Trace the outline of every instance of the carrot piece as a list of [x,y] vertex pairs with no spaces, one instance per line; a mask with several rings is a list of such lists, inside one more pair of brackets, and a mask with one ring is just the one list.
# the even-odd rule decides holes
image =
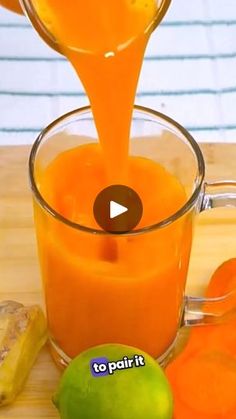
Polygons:
[[[227,322],[217,325],[192,328],[188,342],[183,352],[167,367],[166,372],[172,387],[175,402],[174,419],[236,419],[236,303],[235,306],[235,316],[230,317]],[[215,271],[210,282],[206,295],[209,297],[217,297],[230,292],[236,289],[236,257],[224,263]]]
[[10,10],[20,14],[23,14],[23,11],[18,0],[0,0],[0,5]]
[[229,260],[220,265],[214,273],[212,277],[206,293],[207,298],[208,297],[219,297],[233,290],[236,290],[236,258],[233,258]]

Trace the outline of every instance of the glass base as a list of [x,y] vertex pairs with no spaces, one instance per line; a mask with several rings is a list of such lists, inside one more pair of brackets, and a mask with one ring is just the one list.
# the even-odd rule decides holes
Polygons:
[[[64,369],[68,366],[71,361],[71,358],[66,355],[63,351],[53,340],[54,339],[50,339],[49,342],[49,346],[52,357],[55,362],[60,369]],[[174,341],[162,355],[155,360],[159,363],[161,367],[165,368],[170,361],[174,354],[174,353],[177,337],[176,337]]]

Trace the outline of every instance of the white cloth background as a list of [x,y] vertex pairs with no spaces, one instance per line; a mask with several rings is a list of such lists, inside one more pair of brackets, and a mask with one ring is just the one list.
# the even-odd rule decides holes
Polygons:
[[[147,51],[140,80],[136,102],[163,112],[174,118],[192,132],[197,141],[219,141],[232,142],[236,141],[236,0],[172,0],[172,5],[162,24],[153,35]],[[26,18],[7,11],[0,7],[0,144],[19,144],[32,143],[40,129],[65,112],[84,105],[88,103],[82,87],[69,64],[61,57],[44,44],[31,27]]]

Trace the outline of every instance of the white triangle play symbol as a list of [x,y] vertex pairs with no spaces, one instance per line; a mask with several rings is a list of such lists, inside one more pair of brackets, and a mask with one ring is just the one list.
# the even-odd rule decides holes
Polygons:
[[110,201],[110,218],[112,219],[128,211],[128,208],[121,205],[114,201]]

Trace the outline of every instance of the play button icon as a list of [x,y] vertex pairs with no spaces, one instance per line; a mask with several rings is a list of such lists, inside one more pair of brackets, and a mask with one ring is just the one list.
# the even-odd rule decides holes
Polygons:
[[100,192],[96,198],[93,209],[96,221],[101,228],[106,231],[115,234],[127,233],[135,228],[139,223],[142,217],[143,212],[143,208],[141,200],[137,193],[132,189],[124,185],[111,185]]
[[118,204],[117,202],[111,201],[110,204],[110,218],[112,219],[128,211],[128,208],[123,206],[123,205]]

